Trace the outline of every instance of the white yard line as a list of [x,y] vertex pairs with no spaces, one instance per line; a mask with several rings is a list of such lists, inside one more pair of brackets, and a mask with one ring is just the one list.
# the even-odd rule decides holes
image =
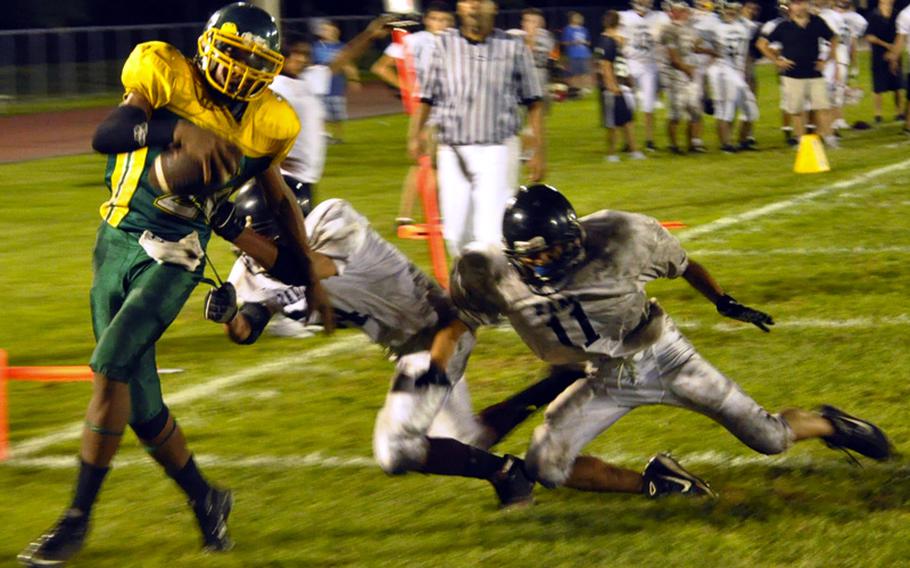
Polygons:
[[[842,319],[801,318],[780,321],[775,324],[774,329],[786,328],[805,329],[868,329],[895,326],[905,326],[910,325],[910,314],[901,314],[891,317],[861,317]],[[707,329],[722,332],[755,331],[753,326],[743,323],[722,323],[708,324],[682,319],[674,319],[674,323],[680,328],[688,330]],[[494,331],[501,333],[516,333],[510,325],[503,325],[490,328]]]
[[809,248],[784,248],[763,250],[759,249],[742,250],[738,249],[705,249],[688,251],[691,257],[713,256],[730,256],[734,257],[751,256],[794,256],[863,255],[900,254],[910,254],[910,246],[900,246],[868,247],[858,246],[856,247],[831,247]]
[[[331,469],[365,469],[374,468],[379,472],[378,466],[371,457],[359,456],[332,456],[320,451],[307,454],[223,456],[199,453],[196,457],[201,466],[229,469],[267,469],[285,471],[306,468]],[[845,459],[833,453],[830,457],[817,457],[794,450],[786,454],[774,456],[747,453],[739,454],[711,451],[674,455],[684,465],[690,467],[709,467],[723,469],[731,469],[754,466],[799,469],[810,467],[817,469],[855,469],[854,465]],[[0,465],[5,467],[50,470],[67,470],[76,468],[76,457],[71,454],[39,457],[14,457]],[[597,455],[608,462],[638,468],[648,459],[647,455],[624,452]],[[155,467],[151,459],[143,455],[130,455],[115,458],[114,466],[118,468],[131,467]],[[878,463],[863,459],[863,467],[903,471],[910,471],[910,466],[901,462]]]
[[[910,325],[910,314],[900,314],[892,317],[861,317],[842,319],[799,318],[780,321],[775,324],[774,328],[817,329],[869,329],[885,327]],[[739,323],[719,323],[708,325],[683,320],[674,322],[682,329],[710,329],[722,332],[755,331],[751,325]]]
[[[187,388],[167,397],[168,405],[177,406],[207,397],[222,389],[247,382],[262,375],[284,369],[288,366],[306,362],[315,358],[330,356],[349,349],[356,345],[367,345],[367,339],[358,335],[338,340],[323,347],[259,365]],[[910,159],[876,169],[785,200],[773,203],[735,215],[719,219],[678,233],[680,240],[690,240],[742,222],[764,217],[779,211],[786,210],[805,202],[850,188],[878,177],[910,167]],[[69,425],[49,434],[31,438],[13,446],[9,454],[16,459],[21,459],[59,443],[78,438],[82,430],[82,422]],[[822,323],[818,327],[850,327],[842,325],[830,325]],[[779,328],[793,326],[793,322],[779,324]],[[746,326],[730,326],[731,331]],[[903,325],[907,322],[901,321],[889,325]],[[828,320],[802,320],[806,322]],[[867,325],[875,325],[874,321]]]
[[845,180],[780,201],[776,202],[735,215],[720,218],[714,221],[679,232],[678,236],[681,241],[690,240],[744,222],[767,216],[777,212],[790,209],[800,204],[865,183],[883,175],[902,170],[910,167],[910,159],[886,166],[877,168]]
[[[301,350],[293,355],[251,366],[234,373],[219,377],[187,388],[165,397],[169,406],[176,407],[209,397],[222,390],[253,380],[269,373],[282,371],[307,362],[343,353],[347,353],[356,348],[361,349],[369,345],[367,338],[361,334],[339,338],[328,345],[313,349],[308,349],[301,343]],[[11,458],[20,458],[32,455],[56,444],[78,438],[81,434],[83,427],[82,422],[76,422],[48,434],[31,438],[12,446],[10,452]]]

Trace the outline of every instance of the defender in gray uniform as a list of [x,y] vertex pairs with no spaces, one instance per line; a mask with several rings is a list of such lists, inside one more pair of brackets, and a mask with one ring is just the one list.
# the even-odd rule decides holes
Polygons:
[[765,331],[774,323],[769,315],[740,304],[721,289],[704,267],[689,258],[679,242],[652,217],[604,209],[578,220],[570,203],[555,189],[543,184],[521,189],[508,205],[504,219],[505,251],[486,244],[467,248],[453,270],[451,295],[463,319],[473,328],[505,317],[537,356],[553,365],[585,366],[586,376],[573,384],[548,407],[545,422],[535,430],[526,458],[528,475],[549,487],[564,485],[585,490],[604,491],[705,493],[710,491],[700,479],[671,472],[679,464],[659,455],[657,466],[671,470],[668,475],[655,477],[612,466],[592,457],[577,457],[585,445],[631,410],[643,405],[664,404],[687,408],[714,419],[752,449],[765,454],[778,454],[800,439],[821,438],[832,448],[845,448],[879,460],[890,457],[890,444],[879,427],[826,405],[817,413],[793,408],[771,415],[699,354],[657,302],[647,297],[644,285],[658,278],[683,278],[728,317],[753,324]]
[[[396,358],[396,371],[384,406],[377,417],[373,441],[375,458],[383,471],[400,475],[409,471],[480,478],[491,481],[503,505],[523,501],[533,487],[523,473],[522,461],[512,456],[500,457],[486,451],[532,412],[548,403],[579,375],[556,374],[509,399],[474,416],[464,374],[474,339],[457,315],[446,293],[426,276],[395,247],[383,239],[347,201],[330,198],[309,211],[309,197],[292,178],[286,181],[298,194],[298,202],[304,211],[308,238],[315,255],[314,268],[329,293],[339,326],[356,327]],[[256,341],[273,315],[281,312],[288,318],[318,323],[307,310],[304,287],[288,286],[270,277],[251,257],[242,254],[236,262],[228,279],[237,293],[206,299],[206,318],[225,323],[231,340],[246,345]],[[241,190],[235,200],[236,215],[253,219],[253,229],[260,234],[277,238],[275,221],[254,184]]]

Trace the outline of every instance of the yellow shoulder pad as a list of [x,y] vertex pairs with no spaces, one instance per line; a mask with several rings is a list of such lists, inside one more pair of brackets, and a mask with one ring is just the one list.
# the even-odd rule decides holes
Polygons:
[[153,41],[139,44],[136,46],[123,66],[121,78],[125,92],[135,91],[145,96],[154,108],[160,108],[170,104],[175,92],[188,81],[192,82],[192,71],[190,62],[178,49],[164,42]]
[[300,122],[295,112],[289,103],[268,88],[263,96],[255,100],[255,121],[259,142],[270,150],[266,153],[273,156],[273,164],[283,161],[286,157],[295,143],[301,127]]

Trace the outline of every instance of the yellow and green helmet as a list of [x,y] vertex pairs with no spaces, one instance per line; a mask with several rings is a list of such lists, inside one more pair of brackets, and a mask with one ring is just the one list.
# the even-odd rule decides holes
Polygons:
[[213,13],[198,39],[197,64],[211,87],[218,92],[232,99],[244,101],[252,100],[262,95],[281,70],[284,62],[281,52],[280,34],[275,20],[263,9],[244,2],[237,2],[224,7]]

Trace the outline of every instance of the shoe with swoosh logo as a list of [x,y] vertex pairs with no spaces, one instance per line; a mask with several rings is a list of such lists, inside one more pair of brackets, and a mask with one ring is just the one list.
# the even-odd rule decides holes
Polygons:
[[852,450],[867,457],[881,461],[889,459],[892,454],[890,442],[882,430],[870,422],[850,415],[830,405],[824,405],[819,408],[819,413],[831,423],[834,429],[834,434],[822,438],[830,448]]
[[659,453],[650,459],[642,474],[643,480],[643,492],[647,497],[655,498],[674,493],[695,496],[703,496],[716,497],[716,494],[705,481],[689,472],[685,468],[669,455],[665,453]]

